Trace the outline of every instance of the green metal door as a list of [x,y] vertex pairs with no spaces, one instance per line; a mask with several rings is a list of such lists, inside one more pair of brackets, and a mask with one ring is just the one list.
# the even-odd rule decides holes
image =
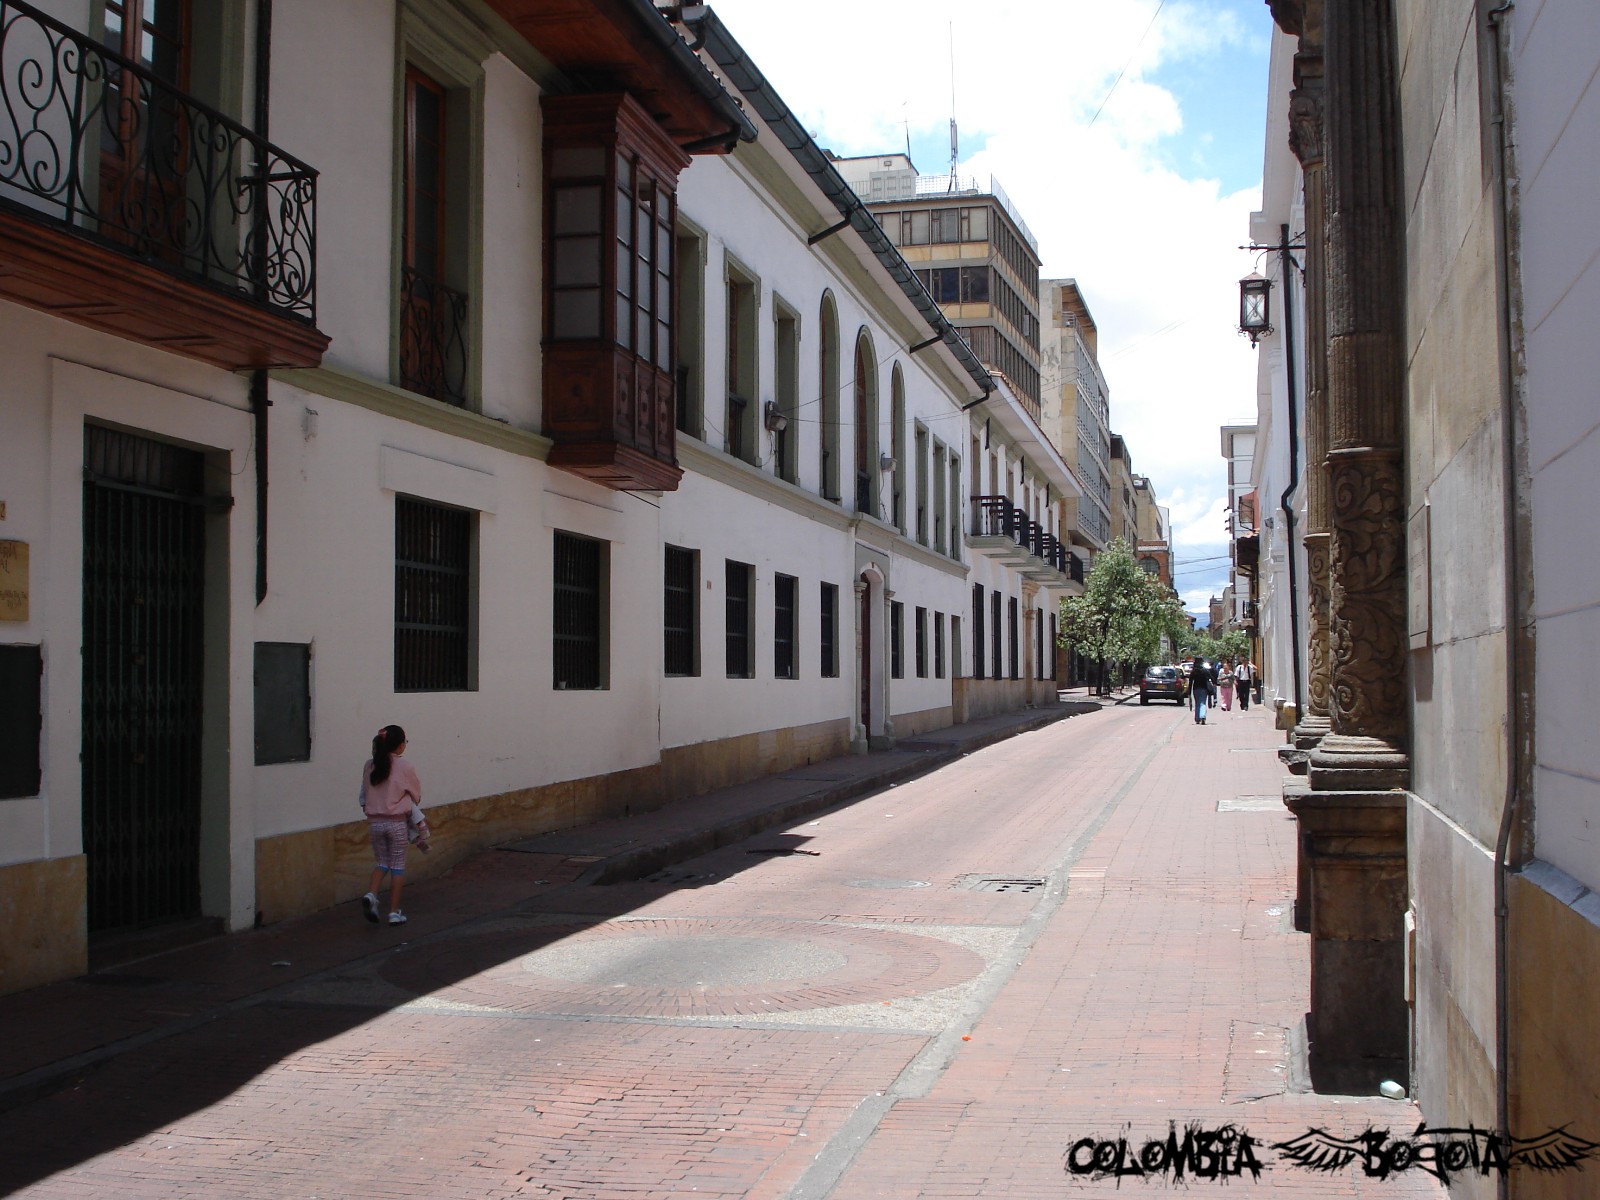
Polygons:
[[125,929],[200,915],[199,878],[205,513],[201,453],[99,426],[85,427],[82,792],[84,845],[88,867],[88,920],[90,932]]

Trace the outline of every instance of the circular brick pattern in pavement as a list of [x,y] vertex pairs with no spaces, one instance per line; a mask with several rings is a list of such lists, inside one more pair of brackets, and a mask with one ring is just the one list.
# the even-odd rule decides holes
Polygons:
[[664,918],[607,922],[599,925],[541,926],[483,934],[392,956],[381,970],[388,981],[438,1000],[523,1012],[670,1017],[736,1016],[891,1001],[954,986],[978,976],[985,964],[976,952],[937,938],[893,930],[778,920]]

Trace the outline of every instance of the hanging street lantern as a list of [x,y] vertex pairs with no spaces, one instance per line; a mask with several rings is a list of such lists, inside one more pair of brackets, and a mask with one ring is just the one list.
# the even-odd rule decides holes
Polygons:
[[1271,281],[1258,273],[1253,273],[1240,281],[1240,307],[1239,328],[1241,333],[1249,337],[1254,348],[1260,339],[1274,332],[1270,319],[1270,301]]

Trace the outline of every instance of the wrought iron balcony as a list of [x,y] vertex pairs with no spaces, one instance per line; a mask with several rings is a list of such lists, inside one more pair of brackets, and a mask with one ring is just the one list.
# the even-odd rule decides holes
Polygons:
[[[158,78],[152,72],[19,0],[0,0],[0,296],[226,366],[312,365],[328,343],[315,327],[315,171],[231,119]],[[206,300],[181,292],[185,284],[203,285]],[[262,315],[294,323],[291,329],[274,328]]]
[[401,386],[461,408],[466,405],[467,324],[469,307],[467,296],[408,267],[402,269],[400,364]]

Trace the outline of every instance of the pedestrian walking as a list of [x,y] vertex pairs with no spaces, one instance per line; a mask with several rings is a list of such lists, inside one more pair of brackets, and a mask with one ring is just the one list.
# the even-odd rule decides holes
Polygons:
[[1246,658],[1241,660],[1235,671],[1238,703],[1241,712],[1248,711],[1251,699],[1251,691],[1253,679],[1253,674],[1250,661]]
[[1220,696],[1220,706],[1223,712],[1231,711],[1233,697],[1236,678],[1230,659],[1224,658],[1221,662],[1217,677]]
[[1208,707],[1211,699],[1212,673],[1211,664],[1202,659],[1196,659],[1191,670],[1190,681],[1190,689],[1195,723],[1202,725],[1206,724]]
[[359,801],[367,817],[375,861],[367,893],[362,898],[364,914],[369,922],[380,923],[378,891],[386,874],[389,880],[389,925],[402,925],[408,920],[400,907],[410,829],[415,828],[420,849],[428,849],[428,828],[421,809],[422,789],[416,770],[402,758],[408,745],[404,730],[396,725],[386,725],[372,738],[372,756],[363,766]]

